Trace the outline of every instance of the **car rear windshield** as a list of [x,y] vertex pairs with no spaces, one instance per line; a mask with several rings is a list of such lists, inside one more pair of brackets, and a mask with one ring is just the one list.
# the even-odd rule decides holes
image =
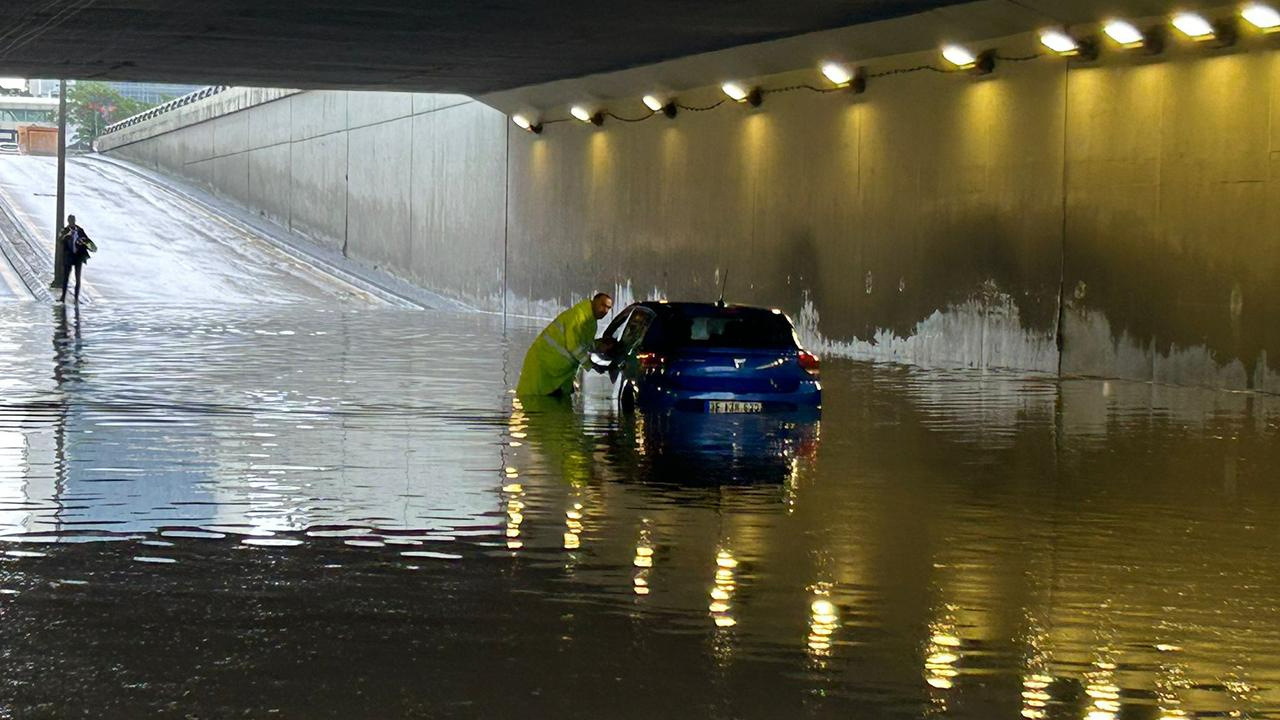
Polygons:
[[658,323],[656,343],[668,347],[693,348],[717,348],[792,349],[796,347],[792,326],[785,316],[767,310],[736,308],[679,309],[668,314]]

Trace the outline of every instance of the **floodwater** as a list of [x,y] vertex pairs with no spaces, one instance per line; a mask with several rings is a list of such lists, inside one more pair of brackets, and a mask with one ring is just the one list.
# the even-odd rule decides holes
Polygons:
[[131,717],[1088,718],[1280,718],[1279,400],[1142,384],[915,370],[827,361],[822,419],[618,416],[597,381],[575,407],[519,407],[509,393],[533,328],[504,328],[501,318],[362,307],[340,310],[300,304],[226,309],[93,303],[75,311],[24,303],[0,304],[0,717]]

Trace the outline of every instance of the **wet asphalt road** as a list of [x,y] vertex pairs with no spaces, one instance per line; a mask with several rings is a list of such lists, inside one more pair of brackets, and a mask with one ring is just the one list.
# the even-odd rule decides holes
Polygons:
[[[322,273],[213,212],[122,167],[94,159],[72,157],[67,164],[67,214],[72,214],[100,248],[85,267],[84,277],[89,298],[117,302],[177,303],[199,306],[254,303],[341,302],[373,302],[367,295]],[[52,237],[56,202],[56,158],[31,156],[0,156],[0,196],[37,238]]]
[[28,293],[18,274],[3,254],[0,254],[0,303],[27,299]]

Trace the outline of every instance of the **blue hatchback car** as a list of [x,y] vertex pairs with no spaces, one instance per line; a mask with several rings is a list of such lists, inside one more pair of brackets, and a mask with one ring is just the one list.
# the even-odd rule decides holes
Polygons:
[[801,347],[791,321],[780,310],[736,305],[649,301],[631,304],[615,317],[603,335],[617,342],[608,358],[599,358],[607,363],[618,401],[624,410],[678,410],[708,413],[736,413],[815,412],[822,406],[818,358]]

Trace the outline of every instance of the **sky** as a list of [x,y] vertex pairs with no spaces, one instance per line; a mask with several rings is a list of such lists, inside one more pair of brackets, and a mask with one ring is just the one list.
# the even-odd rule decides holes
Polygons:
[[27,86],[25,78],[0,78],[0,88],[7,89],[26,89]]

